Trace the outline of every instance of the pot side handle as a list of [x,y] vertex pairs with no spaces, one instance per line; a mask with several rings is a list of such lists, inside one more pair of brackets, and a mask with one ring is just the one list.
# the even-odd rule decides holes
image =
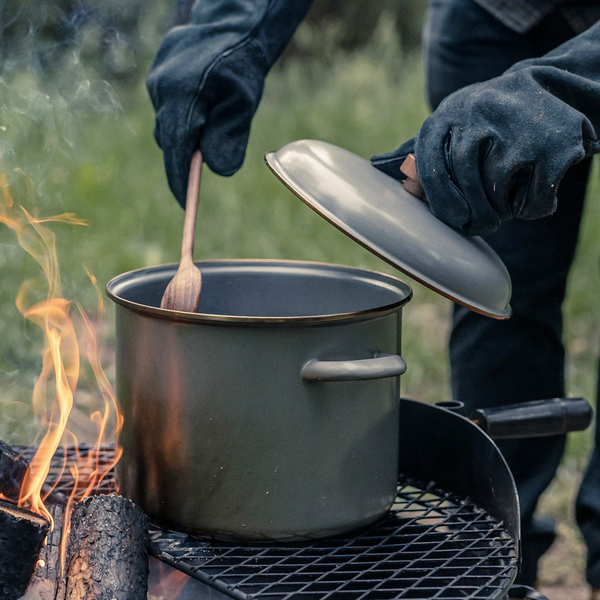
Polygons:
[[375,358],[339,361],[322,361],[314,359],[307,362],[301,370],[302,379],[307,382],[324,382],[353,381],[395,377],[404,374],[408,366],[399,355],[379,354]]

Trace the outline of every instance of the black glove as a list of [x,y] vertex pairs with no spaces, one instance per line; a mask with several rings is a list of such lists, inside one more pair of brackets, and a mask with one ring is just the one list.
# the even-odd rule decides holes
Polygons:
[[556,209],[556,191],[567,169],[598,150],[598,134],[600,130],[600,23],[541,58],[519,62],[500,77],[464,88],[450,95],[424,123],[415,139],[404,144],[394,153],[372,157],[373,165],[401,180],[399,166],[409,150],[415,150],[417,172],[428,198],[433,214],[449,225],[470,235],[491,234],[504,221],[514,217],[533,219],[549,215]]
[[191,155],[200,146],[204,161],[218,175],[232,175],[243,163],[251,122],[263,92],[264,79],[307,11],[311,0],[200,0],[195,3],[189,24],[173,28],[166,36],[151,68],[147,82],[148,90],[156,112],[155,137],[164,154],[165,166],[170,187],[180,204],[184,207]]

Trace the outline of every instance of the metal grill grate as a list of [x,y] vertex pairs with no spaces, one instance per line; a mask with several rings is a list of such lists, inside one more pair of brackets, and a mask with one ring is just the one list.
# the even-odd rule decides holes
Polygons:
[[[468,499],[438,488],[433,482],[422,482],[400,477],[397,499],[388,516],[377,523],[357,533],[312,542],[289,544],[236,544],[217,541],[153,527],[151,533],[151,553],[165,562],[231,597],[241,599],[264,598],[270,600],[393,600],[450,599],[496,600],[504,597],[517,571],[517,552],[511,539],[500,523]],[[55,458],[49,480],[61,478],[56,490],[68,494],[73,483],[67,469],[62,470],[64,452]],[[110,461],[113,448],[105,447],[100,450],[100,460]],[[69,447],[66,460],[75,456],[75,449]],[[110,474],[107,489],[114,485],[114,475]],[[81,446],[78,451],[85,456],[90,449]]]
[[305,600],[403,600],[468,598],[475,600],[503,597],[516,573],[517,563],[516,552],[511,538],[504,532],[502,525],[468,500],[439,489],[433,483],[400,480],[397,499],[390,514],[383,520],[357,534],[299,544],[271,545],[263,544],[236,545],[156,530],[152,534],[151,553],[169,564],[235,598],[267,598],[271,600],[298,598]]
[[[70,495],[74,486],[74,479],[70,472],[70,467],[78,463],[78,489],[84,490],[88,485],[95,465],[102,466],[109,465],[114,458],[115,452],[114,446],[108,444],[96,449],[81,443],[79,446],[62,446],[53,458],[46,483],[53,487],[54,492],[62,493],[66,496]],[[115,472],[110,470],[102,481],[97,492],[102,493],[111,493],[117,489]],[[12,446],[14,450],[22,454],[27,460],[31,460],[36,448]],[[79,457],[87,459],[83,465],[78,459]]]

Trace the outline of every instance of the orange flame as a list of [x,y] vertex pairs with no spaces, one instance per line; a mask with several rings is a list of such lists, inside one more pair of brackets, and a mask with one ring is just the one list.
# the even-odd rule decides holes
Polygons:
[[185,587],[191,578],[182,572],[165,564],[157,559],[150,557],[150,561],[151,583],[148,590],[148,600],[177,600]]
[[57,450],[66,428],[73,404],[73,393],[76,386],[79,373],[79,351],[75,331],[69,315],[69,303],[61,298],[53,298],[22,311],[23,316],[40,326],[44,332],[46,347],[44,351],[42,372],[39,377],[34,388],[34,405],[45,406],[49,378],[53,370],[55,383],[55,401],[53,402],[47,430],[26,472],[22,485],[19,500],[19,506],[29,505],[32,511],[43,515],[52,522],[52,517],[43,504],[41,491],[49,471],[52,459]]
[[[110,435],[116,439],[122,426],[122,416],[118,409],[115,394],[101,366],[100,353],[94,324],[82,307],[77,304],[80,319],[74,320],[70,313],[71,302],[62,297],[55,234],[45,224],[53,222],[75,225],[86,225],[85,221],[78,219],[71,213],[43,218],[34,217],[22,206],[16,207],[11,193],[9,179],[5,173],[0,173],[0,221],[15,232],[20,245],[38,263],[43,275],[22,283],[17,296],[16,306],[24,317],[38,326],[43,331],[44,343],[42,369],[33,389],[33,410],[45,428],[45,434],[27,470],[21,489],[18,504],[44,516],[54,525],[51,515],[43,504],[49,492],[43,493],[42,489],[50,469],[52,459],[65,436],[71,437],[76,448],[78,439],[66,429],[71,412],[80,372],[80,345],[78,339],[84,339],[85,357],[93,372],[103,401],[103,410],[92,413],[91,420],[98,428],[96,447],[85,456],[76,453],[76,463],[68,467],[76,482],[67,507],[67,516],[73,502],[82,499],[98,490],[99,485],[120,458],[122,451],[118,446],[112,464],[101,463],[99,447],[107,441],[107,427],[113,414],[117,420]],[[99,312],[103,307],[102,298],[93,275],[85,269],[98,294]],[[65,534],[68,529],[69,518],[65,518]],[[31,191],[31,180],[26,178],[26,182]],[[40,299],[40,289],[47,292]],[[26,177],[22,172],[16,171],[18,175]]]

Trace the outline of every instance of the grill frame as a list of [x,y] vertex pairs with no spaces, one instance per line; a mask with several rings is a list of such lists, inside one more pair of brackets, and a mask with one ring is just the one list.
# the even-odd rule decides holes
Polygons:
[[[407,400],[401,400],[401,471],[396,502],[387,516],[363,530],[334,538],[295,543],[239,543],[223,542],[162,528],[152,523],[150,554],[225,595],[234,599],[299,600],[404,600],[469,598],[473,600],[502,600],[506,597],[519,569],[520,536],[516,490],[511,474],[494,442],[470,421],[445,409]],[[68,494],[73,484],[68,468],[62,469],[63,452],[56,455],[48,480],[61,478],[55,490]],[[100,449],[100,460],[109,461],[115,448],[107,446]],[[108,491],[115,486],[115,475],[111,471],[101,491]],[[414,555],[415,544],[424,547],[420,558]],[[76,449],[71,448],[66,451],[67,461],[76,455]],[[81,445],[77,451],[84,455],[91,450]],[[252,582],[258,575],[268,581]]]

